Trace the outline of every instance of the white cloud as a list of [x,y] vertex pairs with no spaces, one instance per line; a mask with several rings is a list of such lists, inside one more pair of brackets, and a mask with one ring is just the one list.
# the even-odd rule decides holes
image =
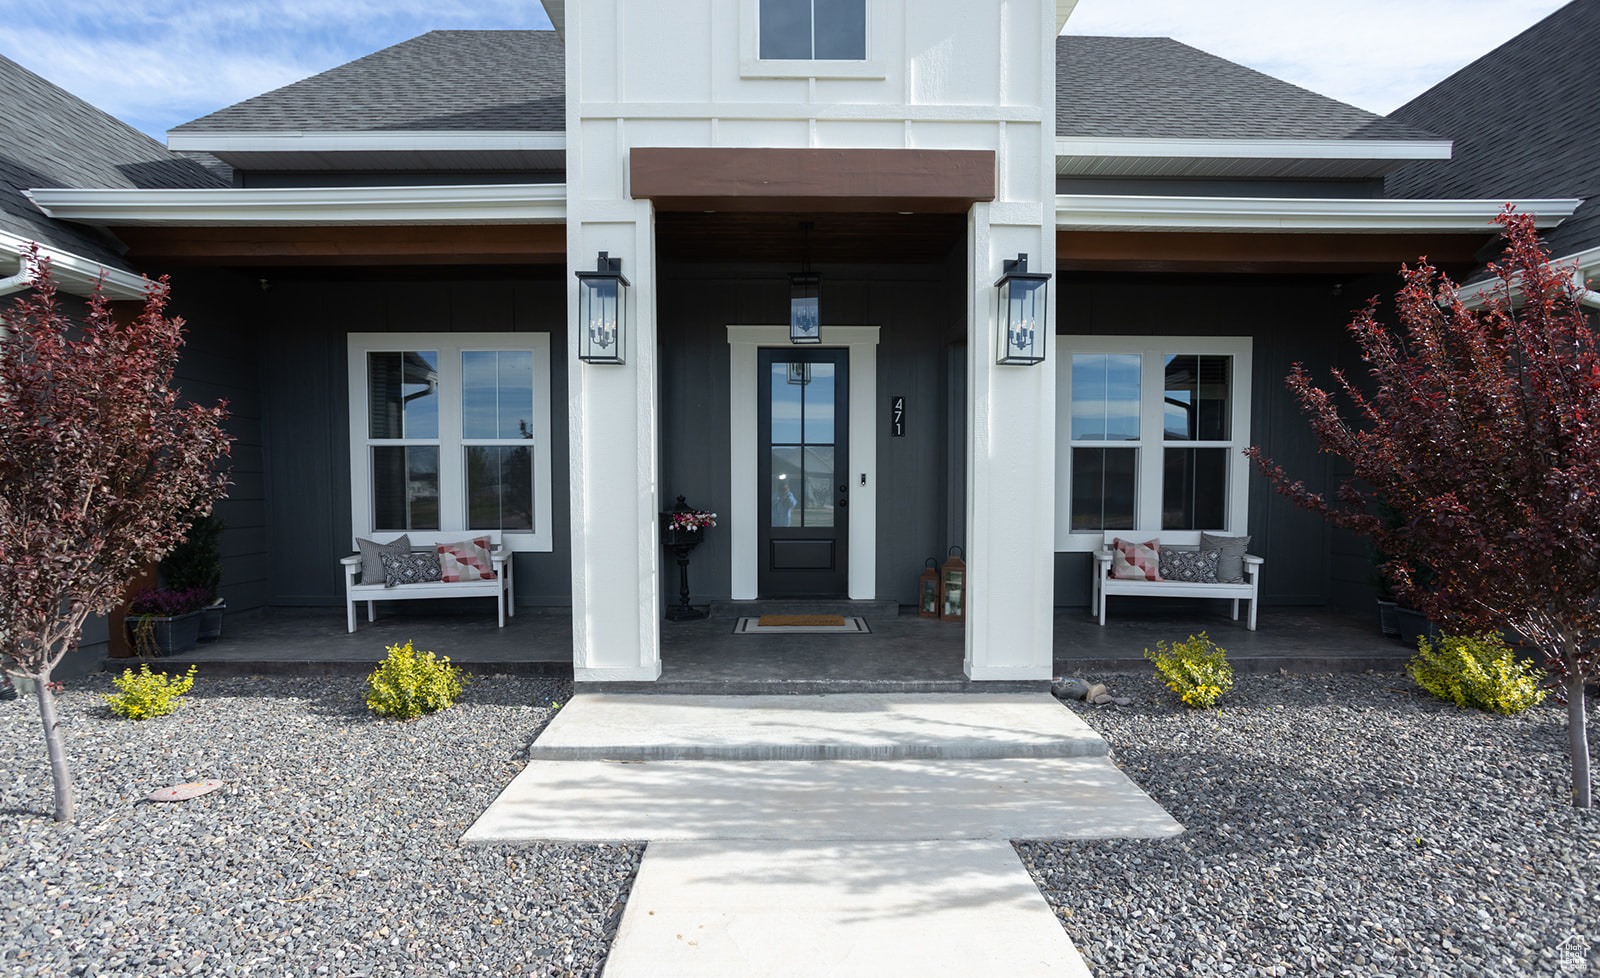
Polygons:
[[1338,3],[1286,3],[1281,0],[1216,0],[1202,5],[1188,0],[1080,0],[1065,33],[1169,37],[1320,93],[1384,115],[1562,6],[1566,0],[1344,0]]

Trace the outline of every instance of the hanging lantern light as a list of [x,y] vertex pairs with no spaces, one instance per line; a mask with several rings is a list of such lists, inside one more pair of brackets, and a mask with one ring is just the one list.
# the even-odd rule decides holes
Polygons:
[[965,578],[966,566],[963,560],[954,553],[959,550],[964,554],[964,549],[959,546],[952,546],[949,550],[950,557],[940,568],[940,581],[941,599],[940,618],[945,621],[964,622],[967,593]]
[[623,364],[625,360],[626,306],[626,289],[630,284],[621,272],[622,259],[609,257],[603,250],[598,256],[595,270],[575,272],[580,281],[579,300],[580,345],[579,358],[585,362],[597,364]]
[[1028,255],[1020,252],[1017,259],[1004,261],[1004,275],[995,283],[999,290],[999,346],[997,362],[1001,364],[1036,364],[1044,361],[1046,354],[1046,338],[1044,330],[1049,273],[1028,272]]
[[800,227],[804,235],[802,271],[790,274],[790,339],[792,344],[820,344],[820,275],[809,270],[809,234],[814,226],[812,222],[801,222]]
[[940,617],[941,604],[940,583],[940,573],[937,560],[930,556],[925,562],[925,568],[919,580],[919,590],[918,611],[919,617],[936,619]]

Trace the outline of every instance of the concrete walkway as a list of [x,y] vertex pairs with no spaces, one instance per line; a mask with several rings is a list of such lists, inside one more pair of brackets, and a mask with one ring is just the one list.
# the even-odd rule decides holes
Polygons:
[[530,749],[531,761],[462,838],[466,844],[550,840],[649,840],[604,977],[644,976],[961,975],[1085,976],[1086,967],[1009,844],[1014,838],[1162,838],[1182,828],[1110,762],[1104,741],[1049,695],[1003,695],[678,697],[583,694],[572,699]]

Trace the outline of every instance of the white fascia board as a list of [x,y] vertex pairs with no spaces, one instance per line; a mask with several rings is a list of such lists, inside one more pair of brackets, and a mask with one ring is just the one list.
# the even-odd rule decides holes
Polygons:
[[565,42],[565,7],[564,0],[541,0],[541,3],[557,34]]
[[397,187],[147,189],[34,189],[25,192],[40,210],[53,218],[103,226],[160,226],[431,225],[561,223],[565,222],[567,185],[561,184],[466,185]]
[[[1429,200],[1397,199],[1194,197],[1116,195],[1056,195],[1056,227],[1062,230],[1162,230],[1317,232],[1431,232],[1490,233],[1493,219],[1509,202],[1502,200]],[[1509,201],[1519,213],[1533,214],[1537,228],[1548,228],[1559,224],[1584,202],[1579,199],[1533,199]]]
[[[145,277],[119,269],[106,267],[97,261],[40,243],[38,249],[39,258],[49,260],[52,278],[61,291],[87,297],[104,278],[103,294],[109,299],[119,301],[142,299],[150,283]],[[0,231],[0,256],[21,263],[26,262],[34,241],[6,231]]]
[[363,132],[282,130],[271,132],[241,131],[167,132],[168,148],[174,151],[206,152],[210,154],[280,152],[330,153],[358,152],[565,151],[566,138],[565,132],[492,131],[411,131],[395,130]]
[[1451,158],[1452,144],[1450,140],[1269,139],[1096,137],[1056,137],[1056,157],[1125,158],[1338,160],[1418,160]]
[[1055,0],[1056,12],[1057,35],[1060,34],[1079,0]]
[[[1600,246],[1549,260],[1551,265],[1570,270],[1576,289],[1592,294],[1592,286],[1600,275]],[[1469,309],[1481,308],[1486,305],[1492,293],[1505,287],[1506,283],[1500,277],[1492,277],[1460,287],[1458,294],[1461,301]],[[1509,297],[1515,304],[1521,297],[1521,273],[1513,276],[1509,284]]]

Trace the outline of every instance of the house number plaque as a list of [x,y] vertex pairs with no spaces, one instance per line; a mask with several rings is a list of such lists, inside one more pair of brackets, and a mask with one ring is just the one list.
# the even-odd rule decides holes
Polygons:
[[905,437],[905,395],[896,395],[891,397],[891,436],[896,437]]

